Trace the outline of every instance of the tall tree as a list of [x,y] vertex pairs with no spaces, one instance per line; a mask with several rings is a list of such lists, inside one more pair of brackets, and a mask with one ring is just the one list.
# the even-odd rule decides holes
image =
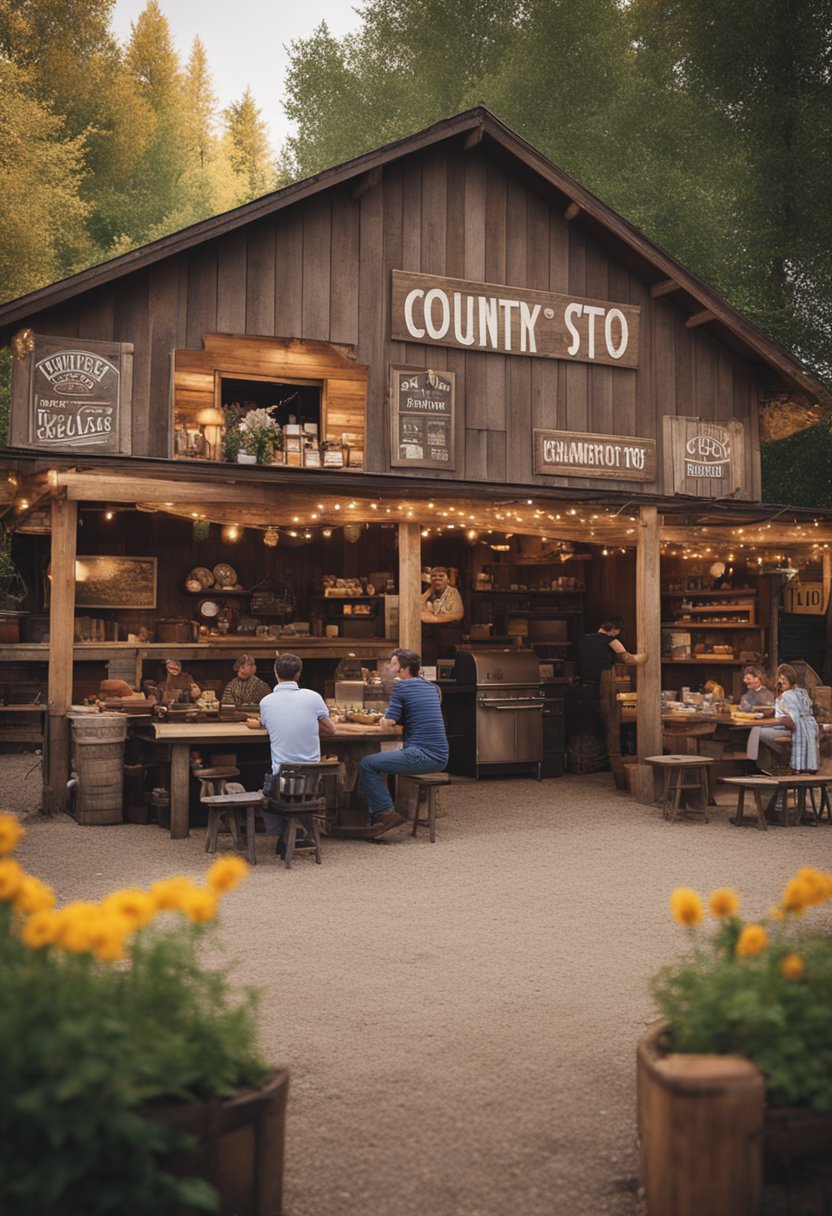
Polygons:
[[84,148],[82,138],[64,139],[61,121],[27,92],[25,73],[10,62],[0,59],[0,196],[3,200],[0,247],[0,297],[10,298],[61,277],[85,263],[91,253],[84,226],[87,208],[80,195]]
[[231,104],[224,112],[229,159],[236,177],[238,195],[237,202],[242,203],[258,197],[276,188],[277,180],[273,154],[269,143],[267,127],[248,87],[239,101]]

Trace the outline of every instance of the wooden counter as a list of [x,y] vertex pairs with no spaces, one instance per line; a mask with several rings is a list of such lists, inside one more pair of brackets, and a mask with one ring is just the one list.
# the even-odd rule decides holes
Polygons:
[[[273,659],[277,653],[288,651],[306,659],[338,659],[346,657],[387,658],[399,642],[395,639],[371,638],[330,638],[308,637],[261,638],[249,635],[229,635],[195,643],[80,642],[73,645],[74,662],[93,661],[107,661],[113,658],[134,656],[137,660],[151,659],[160,660],[172,653],[183,660],[227,660],[244,651],[257,657]],[[0,645],[0,662],[49,662],[50,644],[41,642]]]

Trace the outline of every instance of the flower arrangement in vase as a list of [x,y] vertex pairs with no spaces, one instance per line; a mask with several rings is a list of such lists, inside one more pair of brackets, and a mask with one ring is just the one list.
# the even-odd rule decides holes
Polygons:
[[244,416],[239,424],[239,429],[242,435],[241,453],[254,456],[257,464],[272,464],[275,453],[282,449],[283,436],[281,428],[271,415],[278,407],[274,405],[267,407],[259,407],[251,410]]
[[0,1032],[15,1051],[5,1051],[0,1069],[0,1210],[54,1216],[75,1212],[98,1216],[118,1211],[143,1216],[169,1211],[219,1211],[219,1191],[196,1170],[167,1172],[173,1153],[187,1152],[194,1144],[182,1135],[183,1115],[195,1103],[213,1102],[215,1117],[225,1099],[239,1107],[241,1091],[253,1086],[262,1108],[264,1090],[271,1092],[276,1072],[262,1060],[256,1045],[255,992],[234,997],[225,971],[207,970],[199,960],[199,945],[210,929],[222,897],[243,879],[249,867],[239,856],[220,857],[207,872],[205,886],[181,876],[157,882],[148,890],[120,889],[98,903],[76,901],[57,911],[54,892],[10,856],[24,832],[15,817],[0,813]]

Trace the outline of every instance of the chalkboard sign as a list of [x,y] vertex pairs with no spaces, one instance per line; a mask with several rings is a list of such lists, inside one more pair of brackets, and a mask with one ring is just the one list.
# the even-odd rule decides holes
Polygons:
[[12,410],[10,436],[12,444],[50,451],[131,454],[131,408],[133,348],[131,344],[45,336],[25,329],[14,337]]
[[455,419],[455,373],[442,370],[395,366],[391,368],[391,465],[395,467],[413,467],[454,470],[455,465],[454,441]]

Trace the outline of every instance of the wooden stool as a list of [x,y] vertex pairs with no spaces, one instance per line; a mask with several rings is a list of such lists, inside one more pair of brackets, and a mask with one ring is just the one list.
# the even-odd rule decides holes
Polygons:
[[755,776],[726,777],[718,779],[723,783],[736,787],[739,791],[737,809],[734,817],[728,820],[733,826],[742,826],[744,814],[744,803],[746,791],[752,792],[754,799],[758,830],[767,830],[767,824],[762,799],[762,791],[776,794],[779,787],[777,778],[763,775],[753,775]]
[[[202,797],[201,802],[208,810],[208,823],[205,850],[210,853],[216,853],[218,834],[221,826],[225,826],[230,832],[235,849],[240,852],[245,851],[249,864],[256,865],[255,810],[265,804],[262,791],[241,791],[236,791]],[[244,848],[242,840],[243,832],[245,837]]]
[[[446,773],[433,773],[429,774],[402,774],[405,778],[415,784],[418,792],[413,821],[411,835],[416,836],[419,825],[428,826],[430,843],[436,843],[436,828],[435,824],[438,807],[438,793],[441,786],[450,784],[450,776]],[[426,805],[427,819],[420,819],[420,808],[424,799]]]
[[226,793],[226,781],[239,776],[239,769],[232,766],[224,766],[222,767],[210,767],[196,768],[192,770],[194,776],[200,783],[200,803],[207,797]]
[[[664,771],[664,782],[662,798],[662,816],[674,823],[678,813],[682,790],[699,790],[702,795],[702,811],[705,823],[709,823],[708,812],[708,805],[716,805],[712,795],[710,767],[715,763],[713,758],[708,757],[684,755],[664,755],[645,758],[645,762]],[[690,781],[684,781],[686,775],[690,777]]]

